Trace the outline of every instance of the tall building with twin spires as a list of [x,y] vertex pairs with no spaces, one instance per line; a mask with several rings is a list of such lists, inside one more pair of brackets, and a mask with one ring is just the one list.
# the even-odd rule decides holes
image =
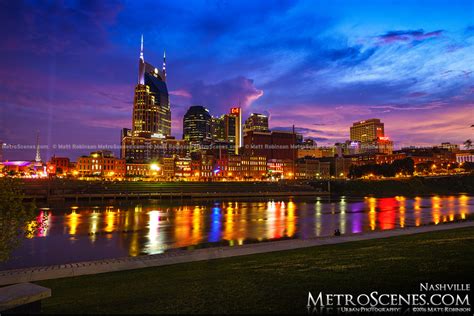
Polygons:
[[187,146],[185,146],[185,141],[177,140],[171,136],[171,114],[169,96],[166,81],[166,55],[163,56],[163,65],[162,69],[158,69],[149,63],[145,62],[142,35],[138,68],[138,79],[134,94],[132,125],[132,129],[126,128],[122,129],[121,136],[121,158],[126,159],[127,162],[140,163],[147,163],[161,160],[163,158],[174,156],[185,156],[187,153]]
[[166,57],[164,53],[163,66],[161,70],[144,61],[143,42],[143,37],[142,35],[139,62],[138,82],[135,88],[133,111],[132,133],[134,136],[151,137],[151,136],[164,138],[171,134],[171,114],[169,96],[166,81]]

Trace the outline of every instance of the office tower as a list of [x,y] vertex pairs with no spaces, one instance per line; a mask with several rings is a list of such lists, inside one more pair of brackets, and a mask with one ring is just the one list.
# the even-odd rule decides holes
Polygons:
[[161,70],[144,61],[143,44],[143,37],[142,35],[139,61],[138,82],[135,89],[133,110],[132,129],[122,129],[121,136],[121,158],[125,159],[129,162],[140,163],[146,163],[175,155],[184,156],[187,154],[187,142],[175,139],[171,135],[171,115],[168,91],[166,81],[166,55],[163,56],[163,66]]
[[171,115],[168,91],[166,81],[165,55],[164,54],[163,68],[161,70],[144,61],[143,44],[143,37],[142,35],[139,63],[139,68],[138,83],[135,88],[133,113],[132,132],[133,136],[152,137],[164,138],[171,134]]
[[226,138],[225,127],[225,116],[220,116],[222,117],[212,117],[211,120],[211,133],[212,141],[215,142],[225,142]]
[[377,139],[380,137],[384,137],[384,123],[381,123],[380,119],[370,119],[363,121],[355,122],[351,128],[350,126],[350,140],[352,141],[369,142]]
[[232,147],[235,154],[239,154],[239,149],[242,145],[243,138],[242,137],[242,115],[240,107],[235,107],[231,109],[230,113],[224,116],[225,124],[225,132],[226,140]]
[[244,127],[243,132],[245,133],[249,131],[264,132],[268,132],[269,130],[268,116],[262,114],[256,113],[252,113],[247,119],[244,124]]
[[212,118],[209,112],[205,107],[201,106],[191,106],[184,115],[183,120],[183,139],[189,142],[192,151],[198,150],[203,146],[210,144],[212,139],[211,128],[211,122]]

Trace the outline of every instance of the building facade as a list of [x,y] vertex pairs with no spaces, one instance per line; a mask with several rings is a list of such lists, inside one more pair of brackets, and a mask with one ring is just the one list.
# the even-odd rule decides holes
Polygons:
[[239,150],[242,145],[243,140],[242,135],[242,113],[240,107],[231,108],[230,113],[224,116],[225,132],[225,141],[229,143],[231,152],[232,151],[237,155],[239,154]]
[[248,132],[248,131],[263,132],[269,132],[269,125],[268,116],[262,114],[256,113],[251,113],[249,117],[247,119],[244,124],[243,132],[244,134]]
[[210,144],[212,140],[212,132],[211,130],[212,118],[209,112],[205,107],[201,106],[191,106],[184,115],[183,120],[183,139],[189,143],[191,152],[198,150],[204,146]]
[[378,137],[378,138],[371,141],[361,142],[359,152],[362,153],[381,153],[389,155],[391,155],[393,151],[393,142],[387,137]]
[[70,172],[71,168],[71,163],[69,158],[65,157],[59,157],[53,156],[47,164],[47,169],[52,171],[51,166],[55,169],[55,174],[66,174]]
[[139,72],[138,83],[135,88],[134,98],[133,115],[132,130],[133,136],[149,137],[156,134],[160,137],[165,137],[171,135],[171,114],[168,91],[166,81],[165,58],[163,62],[163,67],[161,70],[144,61],[143,46],[143,35],[142,38],[139,63]]
[[219,117],[212,117],[211,120],[211,137],[213,142],[224,142],[227,140],[226,139],[226,138],[225,116],[224,116]]
[[108,151],[96,151],[98,152],[93,152],[88,156],[83,156],[79,158],[76,164],[76,170],[80,176],[88,176],[117,177],[124,177],[126,174],[126,165],[124,159],[115,158],[112,152]]
[[267,160],[273,159],[292,160],[294,161],[297,157],[296,134],[292,132],[281,131],[263,132],[248,131],[244,136],[244,149],[247,154],[253,156],[263,156],[267,158]]
[[467,162],[474,163],[474,151],[466,150],[465,151],[459,152],[458,151],[455,155],[456,159],[456,162],[461,164]]
[[178,140],[171,136],[165,138],[149,137],[126,136],[122,139],[121,158],[126,160],[129,163],[150,163],[154,161],[161,161],[163,158],[176,156],[183,157],[187,156],[189,152],[189,146],[187,141],[183,140]]
[[384,124],[379,120],[381,119],[372,119],[361,121],[353,123],[352,127],[350,127],[350,141],[356,141],[365,142],[372,141],[380,137],[385,137],[384,130]]
[[165,55],[163,61],[163,67],[161,70],[144,61],[143,46],[143,37],[142,35],[138,72],[138,82],[135,88],[134,96],[132,122],[132,129],[123,128],[121,132],[121,158],[133,163],[147,163],[152,160],[167,156],[174,141],[169,141],[171,133],[171,112],[169,100],[169,96],[166,81],[166,76]]

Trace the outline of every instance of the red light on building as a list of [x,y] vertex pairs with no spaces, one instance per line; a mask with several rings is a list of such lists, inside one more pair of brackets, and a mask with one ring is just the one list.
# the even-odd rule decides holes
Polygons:
[[240,114],[240,108],[238,107],[233,107],[235,108],[231,108],[231,114]]
[[389,140],[389,137],[383,136],[385,137],[379,137],[380,140],[387,141]]
[[55,174],[56,172],[56,166],[54,165],[49,165],[47,169],[48,174]]

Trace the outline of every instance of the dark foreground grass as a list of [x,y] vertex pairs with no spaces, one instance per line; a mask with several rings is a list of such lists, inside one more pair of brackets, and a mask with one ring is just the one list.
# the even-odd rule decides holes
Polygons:
[[391,293],[418,293],[419,282],[461,283],[472,282],[474,255],[474,227],[383,239],[325,246],[296,250],[152,268],[37,282],[52,289],[52,297],[43,302],[43,312],[49,313],[307,313],[306,307],[308,291],[316,294],[320,291],[331,293],[369,293],[375,290]]

